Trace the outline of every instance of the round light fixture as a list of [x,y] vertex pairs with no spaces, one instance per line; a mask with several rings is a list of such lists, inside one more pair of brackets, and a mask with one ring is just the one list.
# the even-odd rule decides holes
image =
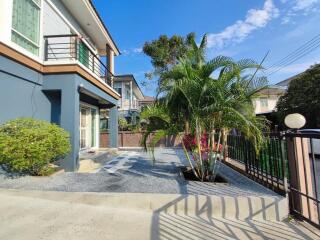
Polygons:
[[298,113],[293,113],[295,114],[290,114],[286,116],[284,121],[286,126],[291,129],[299,129],[303,127],[306,123],[306,120],[304,116]]

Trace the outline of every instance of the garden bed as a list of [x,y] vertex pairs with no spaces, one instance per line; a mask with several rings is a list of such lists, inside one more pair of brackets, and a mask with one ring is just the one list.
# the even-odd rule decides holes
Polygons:
[[[181,174],[183,178],[187,181],[196,181],[201,182],[194,174],[192,171],[193,170],[189,167],[180,167]],[[222,176],[218,174],[217,175],[215,178],[214,182],[213,182],[206,180],[203,182],[210,182],[214,184],[227,184],[229,185],[228,181]]]

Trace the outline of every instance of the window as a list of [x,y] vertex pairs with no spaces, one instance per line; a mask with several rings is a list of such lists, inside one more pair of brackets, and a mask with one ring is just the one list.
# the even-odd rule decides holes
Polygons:
[[11,37],[12,41],[34,54],[39,55],[39,44],[40,22],[40,8],[41,0],[13,0],[12,26],[12,35]]
[[261,107],[268,107],[268,98],[260,98],[260,103]]
[[79,47],[79,61],[85,66],[89,68],[89,50],[87,46],[82,42],[80,42]]
[[101,119],[100,120],[100,132],[108,132],[109,126],[109,119],[107,118],[103,118]]
[[120,88],[114,88],[116,92],[120,94],[121,96],[122,92],[122,89]]
[[125,98],[126,100],[130,100],[130,96],[131,94],[130,90],[126,85],[126,91]]
[[109,126],[109,111],[106,109],[100,109],[100,132],[108,132]]

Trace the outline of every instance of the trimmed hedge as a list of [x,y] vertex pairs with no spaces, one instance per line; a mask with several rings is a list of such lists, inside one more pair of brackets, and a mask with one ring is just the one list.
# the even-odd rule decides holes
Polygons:
[[50,163],[51,163],[67,155],[70,151],[71,147],[68,133],[63,129],[56,125],[45,121],[32,119],[33,118],[17,118],[19,119],[12,120],[0,126],[0,164],[4,164],[10,171],[34,175],[46,175],[50,170]]

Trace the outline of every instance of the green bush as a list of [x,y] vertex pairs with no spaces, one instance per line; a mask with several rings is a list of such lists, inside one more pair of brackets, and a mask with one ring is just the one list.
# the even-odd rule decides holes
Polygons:
[[0,164],[4,164],[10,171],[35,175],[44,175],[50,171],[50,163],[51,163],[63,157],[70,152],[71,147],[69,139],[69,135],[66,131],[54,124],[44,121],[27,118],[17,118],[19,119],[12,120],[0,126]]
[[128,125],[127,120],[125,118],[121,117],[119,117],[118,120],[119,129],[122,130],[122,131],[127,129]]

